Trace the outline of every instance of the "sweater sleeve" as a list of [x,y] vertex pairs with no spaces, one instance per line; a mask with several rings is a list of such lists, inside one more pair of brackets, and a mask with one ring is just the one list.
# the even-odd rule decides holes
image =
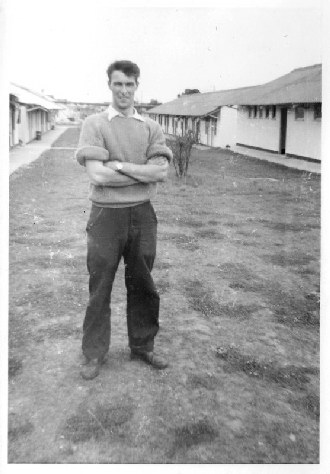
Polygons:
[[158,156],[165,156],[170,163],[172,159],[172,152],[169,147],[166,146],[166,142],[165,137],[161,128],[159,124],[153,121],[150,133],[150,142],[146,153],[147,159],[149,159]]
[[76,152],[76,158],[79,163],[84,167],[86,159],[88,160],[109,161],[109,153],[105,146],[104,138],[101,133],[99,125],[93,116],[91,116],[86,118],[82,126],[79,141],[78,148]]

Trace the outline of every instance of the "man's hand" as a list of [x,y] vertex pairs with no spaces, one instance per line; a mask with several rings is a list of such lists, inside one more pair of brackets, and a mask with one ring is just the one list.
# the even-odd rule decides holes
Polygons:
[[[146,164],[138,164],[127,162],[122,162],[114,161],[108,162],[104,165],[114,170],[120,174],[125,175],[144,183],[150,183],[161,182],[166,180],[169,164],[167,158],[162,156],[156,156],[148,160]],[[119,172],[117,169],[117,163],[121,163],[122,167]]]
[[116,172],[114,162],[105,162],[94,160],[86,160],[86,169],[91,183],[95,185],[100,186],[120,187],[133,185],[138,183],[139,181],[126,175]]
[[112,169],[113,171],[117,171],[117,164],[120,163],[119,161],[115,160],[114,161],[110,161],[104,162],[104,166],[106,166],[108,168]]
[[156,156],[154,157],[149,159],[148,162],[149,164],[162,165],[168,165],[168,159],[166,157],[162,156]]

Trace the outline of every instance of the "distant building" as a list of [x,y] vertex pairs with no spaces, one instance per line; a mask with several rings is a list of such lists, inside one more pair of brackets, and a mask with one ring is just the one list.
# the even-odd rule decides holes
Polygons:
[[[57,119],[58,123],[79,122],[85,119],[89,115],[101,112],[105,110],[109,107],[110,102],[83,102],[69,101],[65,99],[58,99],[54,101],[64,108],[59,112]],[[134,106],[140,115],[147,115],[147,111],[155,106],[161,104],[156,100],[152,100],[148,103],[142,103],[136,102]]]
[[143,116],[149,116],[148,111],[156,106],[162,104],[156,100],[152,100],[148,103],[143,103],[135,102],[134,106],[138,113]]
[[53,101],[50,98],[19,85],[11,83],[9,87],[9,146],[23,145],[35,139],[52,128],[55,124],[56,116],[61,107]]
[[262,85],[237,89],[187,95],[183,95],[172,101],[148,110],[149,115],[160,123],[165,133],[172,135],[183,135],[191,129],[198,138],[199,143],[215,147],[230,147],[237,144],[248,147],[262,149],[285,155],[320,161],[321,157],[322,82],[322,81],[322,65],[317,65],[296,69],[286,75]]
[[58,123],[79,122],[83,120],[88,116],[92,114],[101,112],[107,109],[109,105],[109,102],[96,102],[98,103],[91,102],[85,102],[69,101],[65,99],[57,99],[56,103],[62,106],[62,109],[58,115],[57,121]]

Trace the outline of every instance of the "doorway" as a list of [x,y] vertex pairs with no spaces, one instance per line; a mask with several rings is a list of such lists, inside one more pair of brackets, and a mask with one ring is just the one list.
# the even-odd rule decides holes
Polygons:
[[281,108],[280,110],[281,114],[280,129],[280,139],[279,150],[279,154],[285,154],[286,152],[286,146],[287,126],[287,108]]

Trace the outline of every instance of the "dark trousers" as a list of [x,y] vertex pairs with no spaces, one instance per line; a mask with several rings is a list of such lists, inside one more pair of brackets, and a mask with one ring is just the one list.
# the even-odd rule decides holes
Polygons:
[[111,325],[110,320],[111,311],[110,307],[112,286],[121,257],[125,260],[125,281],[127,292],[127,322],[129,345],[131,349],[138,351],[153,351],[154,338],[159,328],[159,295],[155,287],[151,274],[156,253],[157,219],[150,201],[136,206],[123,208],[104,208],[93,205],[86,230],[88,250],[87,257],[87,265],[89,273],[89,292],[90,296],[83,325],[82,351],[88,359],[103,357],[109,351]]

